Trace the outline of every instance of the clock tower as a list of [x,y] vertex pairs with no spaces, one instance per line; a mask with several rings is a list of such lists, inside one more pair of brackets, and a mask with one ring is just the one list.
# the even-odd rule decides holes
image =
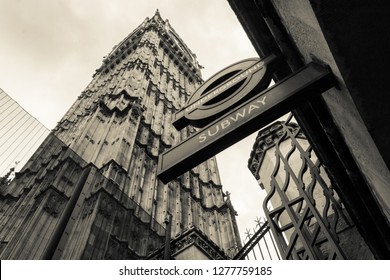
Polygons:
[[92,80],[10,185],[0,190],[0,222],[1,259],[145,259],[149,258],[194,259],[231,259],[241,246],[233,207],[222,188],[215,157],[210,159],[166,184],[156,177],[158,156],[173,145],[186,138],[194,131],[194,127],[186,127],[179,131],[172,126],[172,115],[183,107],[189,97],[202,82],[199,64],[195,56],[168,22],[163,20],[158,11],[152,18],[148,18],[124,39],[105,57],[101,66],[96,70]]

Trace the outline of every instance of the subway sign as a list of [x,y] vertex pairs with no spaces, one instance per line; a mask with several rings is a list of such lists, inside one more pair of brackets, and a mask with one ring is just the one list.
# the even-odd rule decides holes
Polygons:
[[187,102],[184,109],[176,113],[173,123],[176,129],[180,130],[186,126],[191,125],[199,128],[203,127],[216,119],[234,107],[244,102],[257,93],[265,89],[269,86],[272,76],[273,70],[276,64],[276,56],[272,55],[262,60],[255,58],[247,59],[234,64],[218,72],[200,86]]
[[181,129],[188,125],[192,125],[201,129],[159,156],[157,175],[163,183],[167,183],[220,152],[292,110],[301,103],[323,92],[334,86],[334,78],[329,68],[312,62],[274,85],[268,88],[276,62],[276,57],[272,55],[263,59],[250,59],[241,61],[226,68],[216,74],[204,83],[189,99],[184,109],[176,113],[173,124],[177,129]]

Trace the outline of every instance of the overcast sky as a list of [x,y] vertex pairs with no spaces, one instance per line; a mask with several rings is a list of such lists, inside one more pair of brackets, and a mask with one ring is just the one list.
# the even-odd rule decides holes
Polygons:
[[[204,80],[226,66],[243,59],[257,56],[237,19],[226,0],[107,0],[0,0],[0,87],[30,113],[51,130],[91,80],[94,72],[100,66],[104,56],[147,17],[152,17],[158,8],[163,19],[167,19],[190,49],[196,54],[200,64],[205,67],[202,71]],[[231,198],[239,215],[238,219],[241,232],[253,227],[256,216],[261,216],[263,195],[256,181],[247,168],[247,163],[254,140],[254,135],[231,147],[217,156],[224,191],[232,192]]]

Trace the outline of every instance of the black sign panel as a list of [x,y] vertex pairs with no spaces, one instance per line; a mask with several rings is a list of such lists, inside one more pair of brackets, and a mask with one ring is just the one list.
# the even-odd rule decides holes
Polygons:
[[321,93],[330,88],[334,85],[334,79],[330,69],[314,63],[310,63],[298,71],[269,88],[261,92],[238,106],[233,110],[219,118],[179,144],[159,156],[158,169],[158,176],[162,182],[166,183],[194,167],[268,124],[290,111],[309,98]]

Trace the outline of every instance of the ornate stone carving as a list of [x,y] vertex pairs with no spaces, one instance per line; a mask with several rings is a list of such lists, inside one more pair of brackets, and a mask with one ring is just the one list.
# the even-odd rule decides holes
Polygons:
[[216,244],[196,228],[191,228],[182,234],[177,236],[176,240],[172,241],[172,256],[179,254],[179,253],[192,245],[196,246],[203,251],[203,253],[207,255],[210,259],[217,260],[225,260],[229,257],[222,251],[219,248]]
[[43,208],[44,210],[52,216],[57,218],[62,211],[64,207],[66,200],[63,196],[56,192],[52,192],[49,196]]
[[94,209],[96,204],[97,198],[98,197],[95,196],[91,197],[85,201],[83,209],[81,214],[81,218],[84,219],[92,213]]
[[109,197],[105,196],[102,196],[99,206],[99,212],[102,216],[106,218],[110,218],[112,214],[113,214],[115,210],[115,206]]
[[[281,138],[285,137],[285,133],[283,131],[282,122],[278,121],[268,127],[264,129],[259,132],[252,150],[248,163],[248,167],[251,171],[257,180],[258,178],[258,170],[261,164],[266,151],[275,145]],[[297,137],[305,138],[303,134],[299,132],[299,128],[297,124],[289,122],[287,126],[289,127],[294,134],[298,132]]]

